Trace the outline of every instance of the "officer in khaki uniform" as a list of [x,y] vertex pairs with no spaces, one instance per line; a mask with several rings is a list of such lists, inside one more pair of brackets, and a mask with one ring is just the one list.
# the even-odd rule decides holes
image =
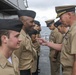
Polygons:
[[61,53],[60,60],[62,65],[63,71],[63,75],[76,75],[76,18],[75,9],[76,5],[68,5],[66,6],[61,6],[55,7],[57,15],[57,17],[60,17],[60,20],[62,23],[63,24],[66,26],[70,27],[69,30],[63,40],[63,43],[61,44],[57,44],[50,42],[45,41],[47,40],[42,39],[38,39],[42,44],[46,43],[44,44],[55,49],[59,51],[61,51]]
[[[49,53],[50,59],[51,71],[51,75],[60,75],[60,52],[53,50],[55,49],[50,48],[50,55]],[[49,41],[53,42],[54,43],[61,43],[62,39],[62,35],[59,31],[58,33],[58,29],[54,26],[54,19],[49,20],[45,21],[47,25],[47,28],[48,26],[50,30],[52,30],[49,37]]]
[[31,31],[34,25],[34,20],[36,13],[34,11],[30,10],[18,10],[18,12],[17,12],[20,19],[23,23],[23,27],[20,33],[20,37],[22,40],[20,47],[16,52],[15,50],[15,54],[18,56],[19,60],[19,64],[20,74],[23,75],[31,75],[31,71],[32,63],[34,59],[35,55],[35,53],[32,46],[32,42],[30,36],[29,37],[28,32],[30,32],[30,29]]
[[22,25],[23,25],[19,20],[7,19],[0,19],[0,75],[20,75],[19,70],[19,61],[17,57],[15,57],[17,56],[12,53],[14,50],[15,49],[16,49],[20,47],[20,41],[22,41],[18,38],[19,36],[21,28],[22,30]]
[[75,9],[76,5],[69,5],[67,6],[60,6],[55,8],[57,13],[57,17],[60,17],[60,21],[66,26],[70,27],[69,31],[67,32],[66,36],[65,36],[62,44],[63,44],[61,52],[61,62],[63,69],[63,75],[76,75],[76,18]]

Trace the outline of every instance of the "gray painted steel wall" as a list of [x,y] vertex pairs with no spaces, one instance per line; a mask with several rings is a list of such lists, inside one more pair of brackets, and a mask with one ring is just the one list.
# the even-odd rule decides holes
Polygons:
[[[24,4],[24,0],[4,0],[4,2],[10,5],[11,5],[16,8],[20,10],[20,9],[25,10],[26,10],[26,8]],[[0,19],[13,19],[14,18],[15,19],[19,17],[16,15],[11,15],[4,13],[0,13]]]
[[24,0],[3,0],[8,3],[14,7],[18,9],[26,9],[24,4]]

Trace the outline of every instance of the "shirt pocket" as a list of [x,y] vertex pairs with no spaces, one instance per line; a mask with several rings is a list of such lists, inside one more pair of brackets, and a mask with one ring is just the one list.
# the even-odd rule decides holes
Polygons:
[[70,38],[70,34],[69,34],[65,36],[63,43],[67,53],[69,53],[71,49],[71,47],[70,40],[71,42]]

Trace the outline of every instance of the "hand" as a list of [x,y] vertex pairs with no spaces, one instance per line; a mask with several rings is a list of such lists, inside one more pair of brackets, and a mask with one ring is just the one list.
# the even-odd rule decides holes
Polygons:
[[42,38],[36,38],[39,42],[41,45],[46,46],[47,45],[47,41]]

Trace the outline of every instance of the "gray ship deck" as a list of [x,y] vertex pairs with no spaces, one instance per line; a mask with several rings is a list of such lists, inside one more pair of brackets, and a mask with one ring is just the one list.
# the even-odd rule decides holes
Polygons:
[[[49,47],[43,46],[41,46],[40,57],[39,63],[40,73],[37,75],[51,75],[50,65],[49,54]],[[60,75],[62,75],[62,71],[60,71]],[[61,70],[61,69],[60,68],[60,70]]]
[[49,48],[45,46],[41,46],[40,58],[39,63],[40,73],[37,75],[50,75],[50,67],[49,54]]

